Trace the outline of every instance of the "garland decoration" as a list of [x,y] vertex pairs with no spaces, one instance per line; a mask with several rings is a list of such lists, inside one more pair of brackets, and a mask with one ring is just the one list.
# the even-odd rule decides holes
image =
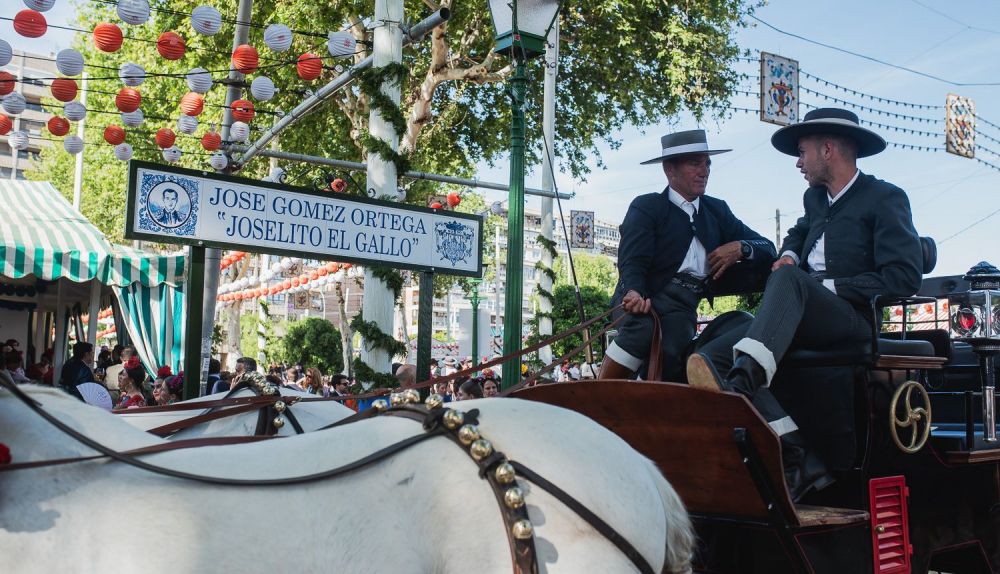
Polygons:
[[[365,69],[357,74],[358,85],[361,92],[368,97],[370,107],[378,112],[386,121],[392,125],[397,134],[403,134],[406,130],[406,120],[399,105],[381,91],[382,85],[387,83],[402,86],[403,81],[409,76],[409,70],[405,65],[399,62],[394,62],[381,67]],[[409,171],[411,164],[409,158],[392,149],[388,142],[378,139],[367,132],[362,135],[362,143],[369,151],[394,164],[399,174]]]
[[380,348],[386,351],[390,356],[406,354],[406,345],[381,331],[376,323],[372,322],[366,321],[358,313],[352,320],[350,324],[352,330],[360,334],[368,345],[372,348]]
[[394,295],[394,300],[398,302],[403,290],[404,282],[404,276],[397,270],[387,266],[381,266],[369,265],[368,267],[373,276],[384,282],[392,291]]
[[[556,242],[539,234],[535,239],[540,246],[544,250],[555,260],[558,254],[556,248]],[[547,276],[554,286],[556,280],[556,273],[552,268],[544,265],[540,259],[534,266],[537,270]],[[547,300],[552,307],[555,302],[553,294],[542,287],[540,283],[536,283],[535,292],[541,297]]]

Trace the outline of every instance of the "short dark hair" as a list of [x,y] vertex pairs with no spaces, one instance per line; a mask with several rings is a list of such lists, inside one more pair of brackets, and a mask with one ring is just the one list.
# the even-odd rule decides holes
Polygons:
[[73,349],[73,358],[81,358],[85,355],[93,350],[94,348],[92,344],[84,341],[81,341],[74,344]]
[[350,384],[350,380],[349,377],[343,374],[336,374],[331,377],[331,382],[334,386],[338,385],[342,383],[346,384]]
[[461,384],[460,389],[465,394],[478,398],[483,398],[484,396],[483,388],[478,381],[474,379],[470,379]]
[[237,360],[237,363],[243,363],[246,371],[256,371],[258,367],[256,360],[252,358],[248,357],[242,357]]
[[162,195],[165,199],[165,197],[168,193],[172,193],[177,200],[179,197],[179,193],[176,189],[170,188],[166,188],[168,189],[163,190]]
[[220,373],[221,369],[221,364],[219,360],[211,357],[209,364],[209,374],[215,374]]

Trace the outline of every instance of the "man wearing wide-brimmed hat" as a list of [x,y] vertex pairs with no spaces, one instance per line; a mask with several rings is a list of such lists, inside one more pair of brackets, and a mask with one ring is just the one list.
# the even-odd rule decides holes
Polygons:
[[772,261],[776,255],[774,245],[742,223],[722,200],[704,195],[709,177],[712,156],[731,150],[710,149],[704,130],[688,130],[661,137],[661,154],[643,164],[661,164],[669,185],[663,192],[643,195],[632,201],[622,225],[618,259],[619,277],[612,304],[621,303],[628,314],[619,328],[619,334],[607,350],[598,379],[627,379],[639,370],[650,353],[654,324],[650,313],[656,313],[661,321],[663,379],[677,381],[683,376],[684,351],[695,333],[697,305],[704,294],[707,279],[720,277],[740,259]]
[[781,438],[786,477],[793,499],[797,499],[812,487],[820,488],[831,481],[822,462],[805,448],[799,429],[767,389],[787,348],[795,344],[811,348],[871,345],[872,330],[870,305],[874,296],[904,297],[914,294],[921,285],[922,249],[913,224],[908,198],[902,189],[859,171],[855,160],[880,153],[888,144],[877,134],[859,125],[858,116],[847,110],[826,108],[810,111],[800,123],[781,128],[771,137],[773,146],[783,153],[799,157],[796,164],[809,184],[804,196],[805,215],[790,229],[772,269],[759,309],[744,338],[733,346],[734,363],[726,378],[718,376],[724,370],[697,353],[688,360],[688,381],[694,386],[743,392]]

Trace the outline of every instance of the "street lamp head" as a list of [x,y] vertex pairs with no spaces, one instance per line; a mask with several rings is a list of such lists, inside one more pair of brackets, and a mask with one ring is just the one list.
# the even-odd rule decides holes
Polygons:
[[[545,50],[545,40],[558,15],[561,0],[488,0],[496,34],[496,52],[509,53],[516,59],[528,58],[543,54]],[[514,10],[516,6],[516,19]]]

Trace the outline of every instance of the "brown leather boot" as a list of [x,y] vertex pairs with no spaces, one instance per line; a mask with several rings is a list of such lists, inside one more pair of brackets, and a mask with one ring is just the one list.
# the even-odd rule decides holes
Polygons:
[[634,376],[634,372],[628,368],[616,362],[609,357],[605,356],[597,377],[598,380],[621,380],[632,379]]

